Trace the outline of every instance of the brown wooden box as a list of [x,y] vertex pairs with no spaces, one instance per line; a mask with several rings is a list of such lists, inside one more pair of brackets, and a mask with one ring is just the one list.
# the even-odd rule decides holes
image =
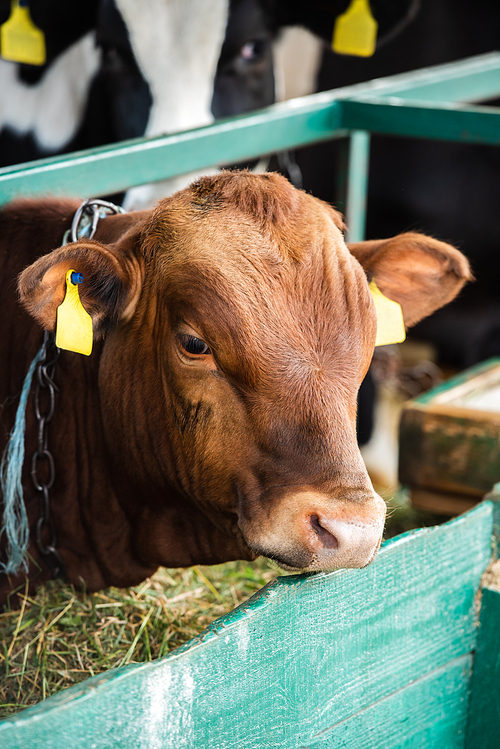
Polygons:
[[490,490],[491,486],[500,480],[500,358],[495,358],[474,367],[406,404],[401,414],[399,444],[399,476],[401,483],[410,487],[412,504],[421,509],[447,514],[458,514],[468,509]]

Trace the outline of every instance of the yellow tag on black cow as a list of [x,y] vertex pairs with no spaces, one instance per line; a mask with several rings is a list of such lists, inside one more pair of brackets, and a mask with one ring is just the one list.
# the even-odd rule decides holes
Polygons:
[[33,65],[43,65],[46,61],[45,35],[33,22],[30,15],[28,4],[28,0],[12,0],[10,17],[0,28],[0,54],[2,58],[11,61]]
[[66,275],[66,293],[64,301],[57,309],[56,340],[56,347],[86,355],[91,355],[93,340],[93,330],[91,317],[84,308],[79,297],[78,284],[74,284],[71,279],[74,270],[69,270]]
[[386,297],[380,290],[373,279],[369,286],[375,306],[377,321],[377,334],[375,346],[387,345],[404,341],[406,337],[406,333],[401,306],[396,302]]
[[333,33],[332,48],[335,53],[367,57],[373,55],[375,50],[378,25],[371,12],[369,0],[353,0],[344,13],[337,17]]

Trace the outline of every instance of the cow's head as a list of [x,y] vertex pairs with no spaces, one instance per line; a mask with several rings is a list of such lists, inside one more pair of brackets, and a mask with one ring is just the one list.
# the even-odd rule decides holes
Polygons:
[[[222,531],[239,537],[254,553],[269,556],[288,569],[314,570],[364,566],[374,558],[381,540],[386,506],[372,488],[356,442],[356,396],[373,354],[377,324],[368,282],[373,277],[384,294],[400,303],[408,326],[452,299],[470,276],[466,259],[453,247],[418,234],[403,234],[393,239],[345,246],[341,216],[330,206],[296,189],[277,174],[226,173],[202,179],[172,197],[161,201],[153,212],[108,218],[101,242],[83,240],[44,256],[20,276],[21,300],[46,329],[54,329],[56,309],[63,299],[65,274],[72,267],[84,273],[86,281],[80,288],[83,303],[93,317],[96,336],[105,337],[100,364],[100,397],[110,449],[135,485],[145,487],[140,502],[169,502],[173,494],[197,505]],[[160,534],[144,553],[150,562],[169,563]]]

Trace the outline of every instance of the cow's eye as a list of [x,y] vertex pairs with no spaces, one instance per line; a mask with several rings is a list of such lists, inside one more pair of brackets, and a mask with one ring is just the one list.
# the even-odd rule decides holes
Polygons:
[[259,59],[263,56],[265,45],[263,41],[258,39],[247,42],[243,45],[240,50],[240,54],[243,59],[250,62],[253,62]]
[[178,334],[178,341],[181,348],[184,352],[192,356],[198,356],[209,355],[212,353],[208,345],[201,339],[189,334]]

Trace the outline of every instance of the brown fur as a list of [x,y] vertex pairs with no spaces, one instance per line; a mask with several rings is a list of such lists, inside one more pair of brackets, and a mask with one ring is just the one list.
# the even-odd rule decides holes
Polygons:
[[[281,176],[229,172],[203,179],[159,204],[154,211],[110,217],[100,222],[95,239],[57,248],[77,206],[73,201],[34,201],[14,204],[0,212],[0,254],[3,309],[0,332],[4,353],[0,370],[0,396],[3,444],[13,423],[23,378],[41,342],[41,329],[17,302],[12,282],[20,271],[19,292],[22,304],[44,329],[54,329],[56,310],[63,298],[65,272],[72,267],[86,275],[79,294],[93,318],[97,342],[90,358],[63,351],[56,375],[59,393],[48,442],[58,468],[50,502],[67,577],[77,585],[83,578],[88,588],[137,583],[161,564],[172,566],[219,562],[266,553],[287,567],[311,569],[366,565],[374,556],[381,532],[384,510],[369,481],[355,439],[356,394],[373,352],[377,324],[363,265],[389,297],[393,292],[412,322],[456,293],[470,275],[465,260],[451,247],[419,235],[404,235],[382,243],[360,243],[349,252],[343,241],[341,217],[327,205],[293,188]],[[211,347],[207,356],[188,356],[179,345],[178,334],[196,335]],[[30,484],[28,459],[23,478],[31,527],[38,518],[38,500]],[[30,457],[37,441],[31,398],[27,410],[26,453]],[[50,575],[33,543],[29,552],[42,566],[41,580]],[[5,581],[5,590],[19,581]]]

